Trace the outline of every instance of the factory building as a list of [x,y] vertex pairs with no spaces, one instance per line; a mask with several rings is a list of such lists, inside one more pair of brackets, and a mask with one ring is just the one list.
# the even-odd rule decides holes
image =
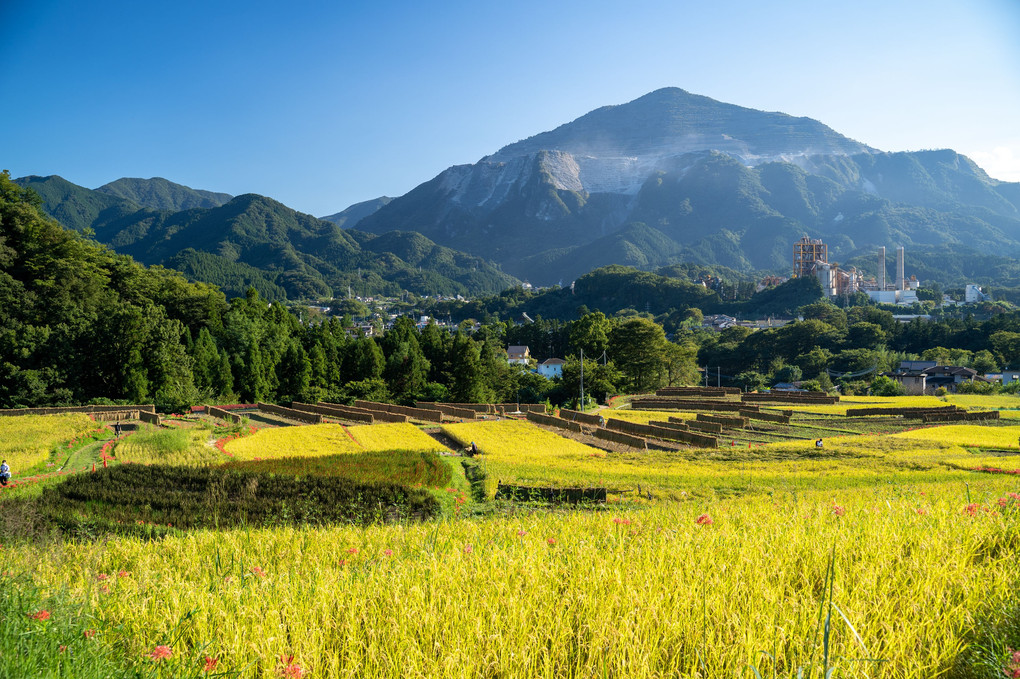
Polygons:
[[830,298],[864,291],[870,298],[879,303],[908,305],[918,301],[916,291],[920,284],[914,275],[907,279],[905,273],[905,252],[903,247],[897,248],[896,276],[890,285],[886,280],[886,252],[884,246],[879,248],[878,257],[877,277],[866,279],[853,267],[843,269],[835,262],[828,262],[827,245],[819,239],[811,239],[805,236],[793,245],[793,277],[816,276],[820,283],[825,297]]

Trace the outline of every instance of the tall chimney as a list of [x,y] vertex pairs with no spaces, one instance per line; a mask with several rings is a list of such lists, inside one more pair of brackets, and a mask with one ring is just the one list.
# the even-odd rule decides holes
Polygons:
[[877,282],[879,291],[884,291],[886,284],[886,264],[885,257],[886,251],[885,246],[881,246],[879,249]]
[[904,248],[902,246],[897,249],[897,282],[896,280],[897,290],[901,291],[905,289]]

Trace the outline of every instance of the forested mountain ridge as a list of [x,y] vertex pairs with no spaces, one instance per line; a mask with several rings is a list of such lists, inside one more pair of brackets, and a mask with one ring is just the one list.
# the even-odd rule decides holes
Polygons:
[[195,189],[158,177],[148,179],[134,178],[121,178],[97,188],[96,191],[127,199],[141,206],[159,210],[177,211],[195,208],[206,208],[217,207],[224,204],[234,197],[229,194]]
[[345,230],[334,224],[294,210],[270,198],[251,193],[239,196],[218,207],[171,211],[141,207],[129,200],[86,189],[56,177],[25,177],[15,181],[36,191],[43,199],[43,209],[70,228],[93,230],[98,240],[143,263],[181,266],[189,276],[222,286],[229,294],[240,295],[251,286],[273,299],[283,292],[290,298],[321,298],[343,293],[399,295],[403,289],[420,294],[492,294],[518,282],[481,258],[450,250],[415,234],[398,233],[379,235]]
[[429,238],[501,263],[506,270],[540,285],[568,281],[596,267],[616,263],[649,269],[681,260],[742,270],[788,270],[791,244],[805,234],[826,239],[833,260],[873,254],[877,246],[927,247],[964,245],[983,253],[1014,256],[1020,252],[1020,184],[993,180],[971,160],[951,150],[885,153],[844,137],[817,121],[738,107],[668,87],[619,106],[601,108],[556,129],[510,145],[472,165],[454,166],[360,220],[357,228],[370,231],[415,230]]

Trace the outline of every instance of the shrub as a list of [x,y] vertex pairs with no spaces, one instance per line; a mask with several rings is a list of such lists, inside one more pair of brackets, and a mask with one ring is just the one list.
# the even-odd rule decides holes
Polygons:
[[878,376],[872,381],[871,385],[872,395],[879,396],[902,396],[906,393],[904,387],[898,382],[886,376]]

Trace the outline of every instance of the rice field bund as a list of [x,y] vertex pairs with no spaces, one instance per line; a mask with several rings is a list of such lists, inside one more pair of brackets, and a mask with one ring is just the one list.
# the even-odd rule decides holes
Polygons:
[[[998,411],[997,419],[929,424],[895,416],[846,417],[848,407],[943,408],[947,401],[904,398],[762,408],[791,415],[718,426],[716,447],[695,447],[667,440],[630,448],[595,437],[590,427],[554,427],[518,418],[490,417],[461,422],[274,426],[187,416],[160,427],[139,426],[116,440],[112,429],[83,415],[0,417],[0,448],[15,470],[15,484],[0,491],[0,677],[565,677],[1002,678],[1020,670],[1020,444],[1020,425],[1004,415],[1020,406],[1020,398],[968,396],[967,412]],[[577,504],[502,499],[504,487],[604,491],[604,501]],[[625,404],[601,416],[650,427],[672,415],[678,428],[712,420],[691,412],[636,411]]]

